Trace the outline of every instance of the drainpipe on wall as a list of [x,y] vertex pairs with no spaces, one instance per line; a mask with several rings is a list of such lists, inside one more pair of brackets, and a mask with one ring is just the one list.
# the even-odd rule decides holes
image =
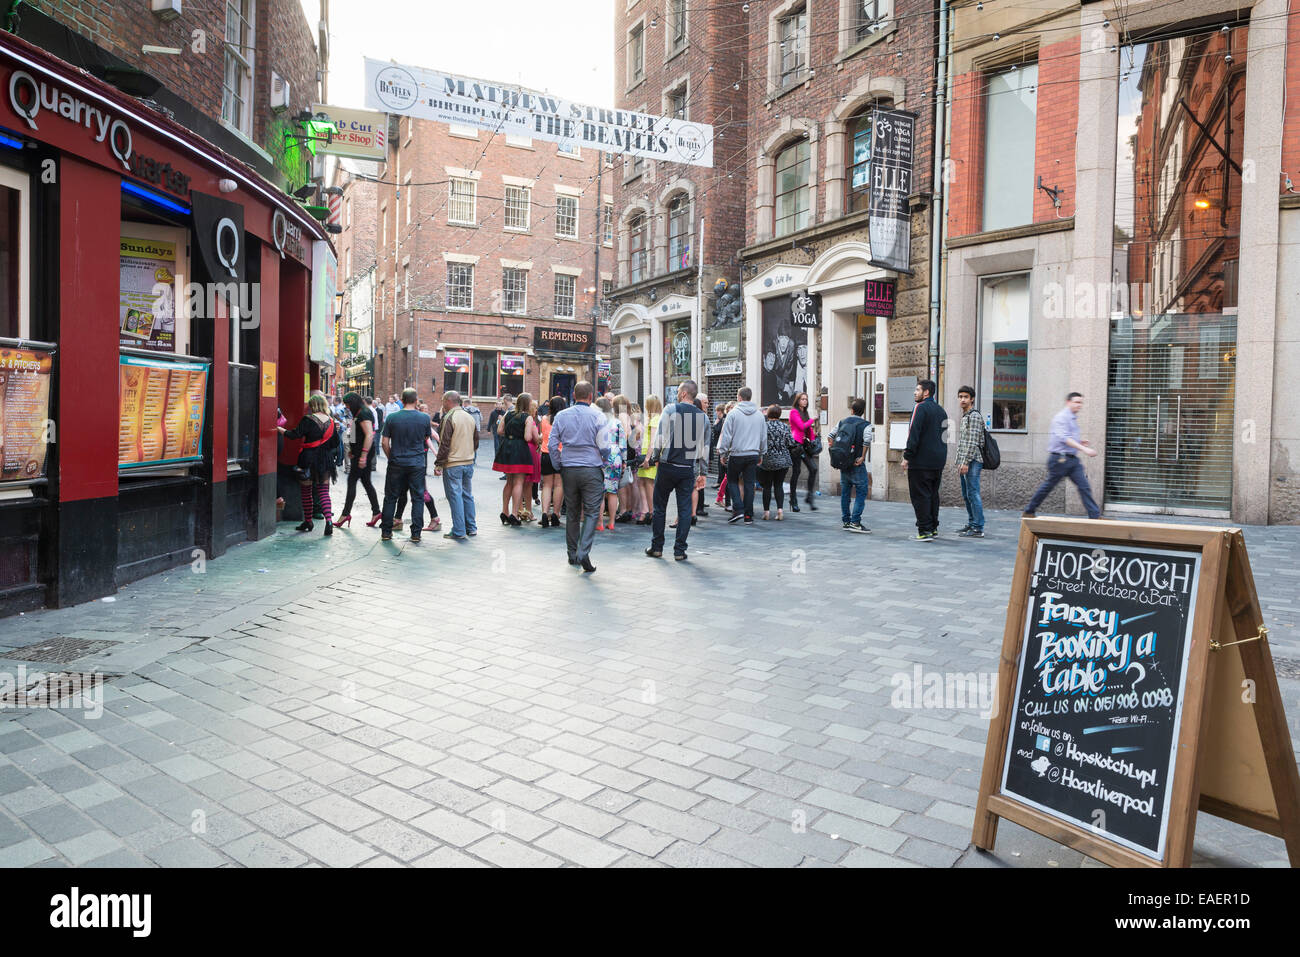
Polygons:
[[945,112],[947,98],[949,46],[948,41],[949,19],[949,6],[947,0],[939,0],[938,46],[936,62],[936,80],[934,88],[934,139],[932,187],[936,190],[932,210],[930,273],[929,378],[937,382],[940,351],[941,309],[941,261],[946,211],[947,186],[945,168],[949,146]]

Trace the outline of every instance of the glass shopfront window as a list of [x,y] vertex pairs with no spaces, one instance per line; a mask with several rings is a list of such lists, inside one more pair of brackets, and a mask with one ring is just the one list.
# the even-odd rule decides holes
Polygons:
[[1154,508],[1229,511],[1232,500],[1237,302],[1248,26],[1223,26],[1185,35],[1168,34],[1122,48],[1119,93],[1113,274],[1107,420],[1106,501]]
[[978,392],[979,406],[984,413],[988,427],[996,431],[1025,431],[1027,419],[1027,386],[1030,302],[1029,297],[1029,273],[984,277],[981,281],[979,383]]

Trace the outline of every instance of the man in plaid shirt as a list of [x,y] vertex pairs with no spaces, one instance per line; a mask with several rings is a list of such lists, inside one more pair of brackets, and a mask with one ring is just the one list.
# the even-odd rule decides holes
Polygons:
[[960,475],[962,496],[968,511],[968,524],[957,533],[960,537],[984,538],[984,517],[980,489],[980,475],[983,465],[982,450],[985,434],[985,425],[982,414],[975,408],[975,390],[969,386],[963,386],[957,391],[962,414],[956,462]]

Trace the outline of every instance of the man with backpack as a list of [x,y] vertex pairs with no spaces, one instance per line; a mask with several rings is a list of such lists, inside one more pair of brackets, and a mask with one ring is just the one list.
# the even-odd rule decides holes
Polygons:
[[[870,529],[860,523],[869,489],[868,471],[864,461],[875,431],[865,418],[866,402],[865,398],[854,398],[850,404],[852,414],[838,422],[829,451],[831,467],[840,470],[842,526],[845,530],[857,533],[869,533]],[[857,494],[850,511],[851,497],[856,486]]]
[[959,537],[984,538],[984,518],[980,488],[980,476],[984,466],[985,423],[982,415],[975,407],[975,390],[970,386],[964,385],[957,391],[962,414],[956,460],[960,478],[962,496],[968,512],[968,524],[958,532]]

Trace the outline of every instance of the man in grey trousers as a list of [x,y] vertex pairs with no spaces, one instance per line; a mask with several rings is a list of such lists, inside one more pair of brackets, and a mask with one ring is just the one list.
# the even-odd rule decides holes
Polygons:
[[555,416],[547,448],[552,464],[561,471],[566,513],[566,541],[569,565],[582,567],[584,572],[593,573],[596,569],[590,558],[596,524],[604,494],[604,466],[610,451],[609,424],[605,414],[591,405],[594,392],[591,382],[581,381],[574,386],[574,404]]

